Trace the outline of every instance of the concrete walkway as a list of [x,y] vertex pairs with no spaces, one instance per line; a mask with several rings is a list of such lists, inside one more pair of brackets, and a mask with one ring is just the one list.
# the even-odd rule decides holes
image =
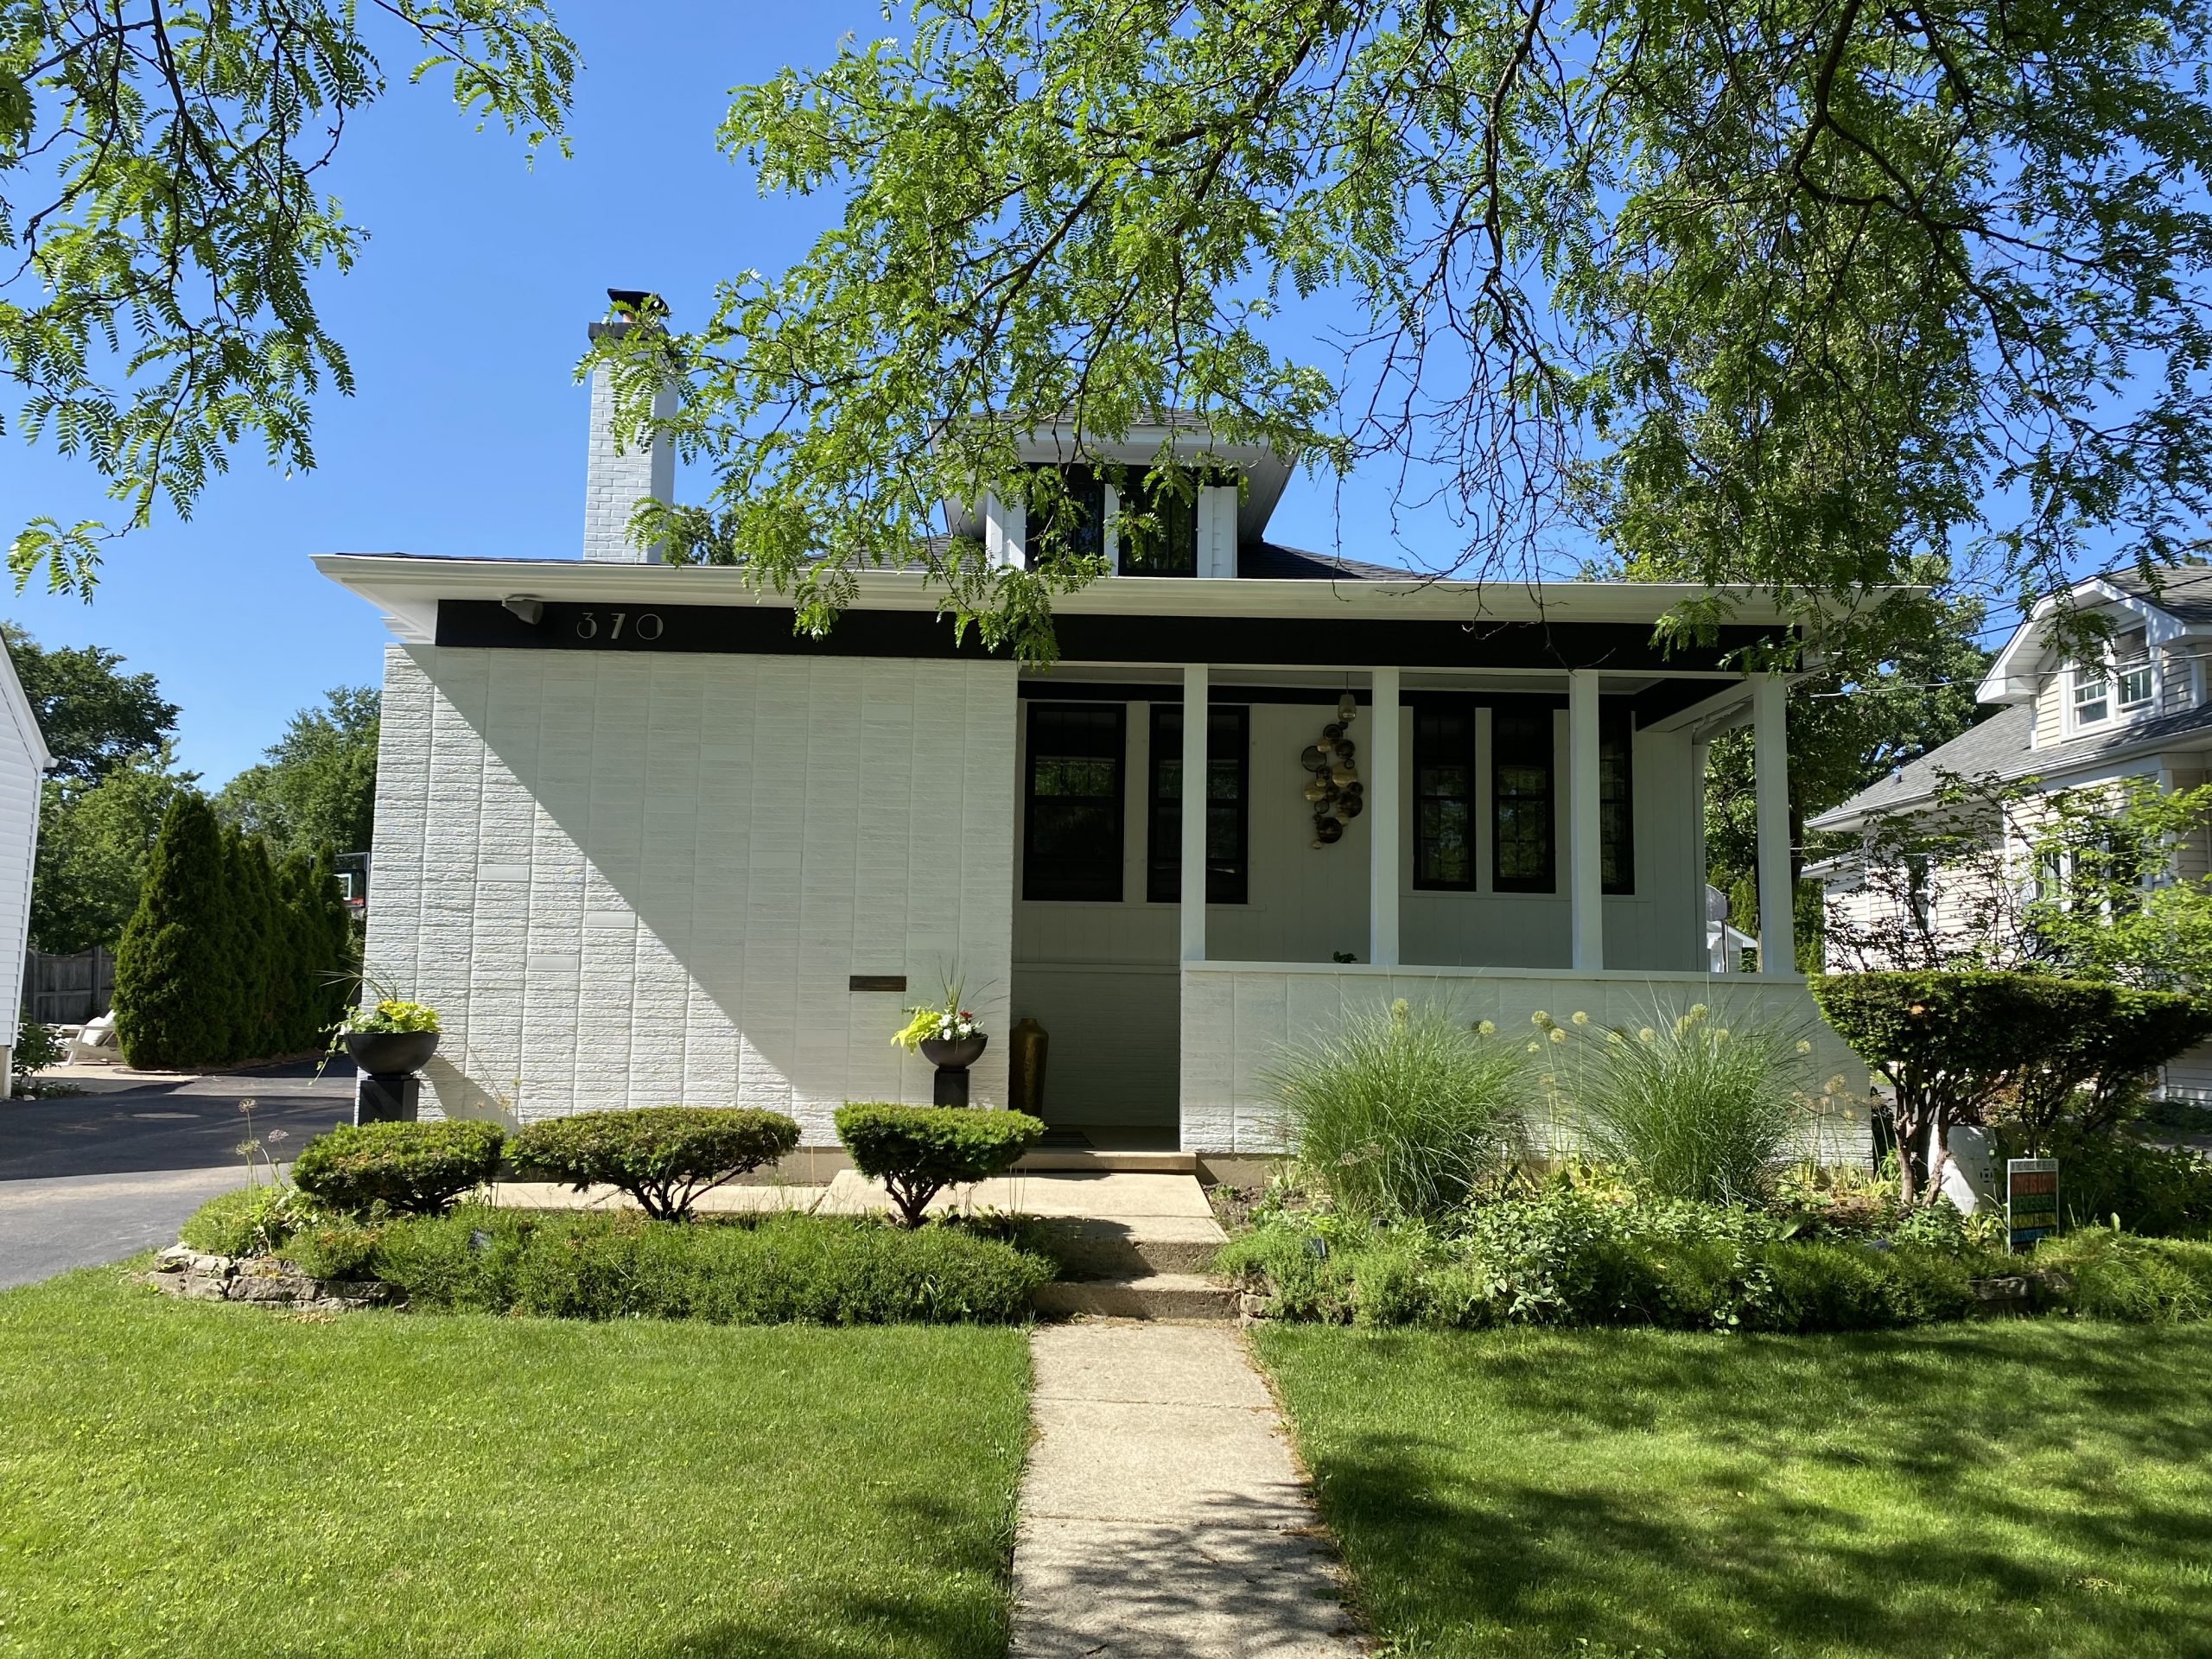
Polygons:
[[1013,1659],[1347,1659],[1366,1650],[1341,1602],[1338,1572],[1272,1400],[1233,1329],[1178,1325],[1087,1323],[1040,1328],[1033,1334],[1035,1442],[1025,1477],[1015,1558]]

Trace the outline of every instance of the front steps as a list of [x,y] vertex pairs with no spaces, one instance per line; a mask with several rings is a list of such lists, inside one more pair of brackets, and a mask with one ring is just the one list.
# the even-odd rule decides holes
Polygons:
[[1063,1276],[1038,1293],[1036,1306],[1047,1317],[1084,1316],[1130,1319],[1226,1321],[1236,1317],[1235,1290],[1207,1271],[1226,1238],[1192,1173],[1145,1172],[1038,1174],[1021,1180],[1022,1209],[1040,1217],[1039,1241],[1060,1263]]
[[1080,1316],[1127,1319],[1223,1322],[1236,1319],[1237,1293],[1225,1282],[1209,1274],[1172,1273],[1109,1279],[1057,1281],[1039,1290],[1033,1300],[1039,1313],[1057,1318]]
[[[1238,1303],[1233,1288],[1207,1273],[1226,1237],[1192,1172],[1162,1170],[1152,1160],[1138,1169],[1102,1167],[1099,1160],[1189,1159],[1190,1154],[1055,1154],[1052,1159],[1084,1160],[1072,1167],[1039,1169],[1027,1160],[1009,1174],[941,1195],[935,1207],[1022,1216],[1038,1222],[1037,1242],[1059,1262],[1062,1277],[1039,1292],[1035,1306],[1047,1317],[1087,1316],[1114,1319],[1225,1321],[1236,1319]],[[852,1214],[882,1210],[887,1204],[880,1187],[850,1171],[838,1173],[818,1201],[821,1212]]]

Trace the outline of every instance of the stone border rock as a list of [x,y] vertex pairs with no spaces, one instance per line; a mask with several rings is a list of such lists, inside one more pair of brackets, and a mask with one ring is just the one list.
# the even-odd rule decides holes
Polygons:
[[199,1253],[180,1243],[160,1251],[155,1258],[155,1270],[133,1276],[164,1294],[191,1300],[221,1300],[284,1307],[297,1311],[338,1312],[403,1306],[388,1285],[378,1281],[323,1281],[310,1277],[277,1257],[242,1258]]

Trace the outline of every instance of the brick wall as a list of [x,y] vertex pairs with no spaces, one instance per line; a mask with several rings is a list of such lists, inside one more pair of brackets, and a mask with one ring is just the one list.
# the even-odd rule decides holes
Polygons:
[[[614,399],[612,376],[601,367],[591,375],[583,557],[588,562],[630,563],[658,562],[659,550],[641,550],[628,539],[629,521],[639,499],[650,497],[664,502],[673,500],[674,448],[665,435],[644,442],[633,438],[626,448],[618,449],[613,435]],[[672,388],[657,396],[653,412],[663,418],[673,415],[677,403]]]
[[1011,664],[944,664],[889,659],[659,656],[392,646],[387,652],[368,957],[372,974],[440,1009],[446,1031],[424,1103],[454,1115],[527,1119],[601,1107],[675,1103],[769,1106],[797,1116],[810,1145],[833,1141],[829,1115],[847,1098],[928,1099],[930,1068],[890,1046],[903,997],[849,991],[849,975],[902,973],[925,999],[942,965],[957,961],[995,1045],[974,1073],[978,1102],[1003,1099],[1014,833],[1016,672]]

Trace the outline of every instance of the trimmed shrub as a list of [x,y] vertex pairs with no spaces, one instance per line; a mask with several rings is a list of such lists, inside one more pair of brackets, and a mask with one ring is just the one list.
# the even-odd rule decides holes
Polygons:
[[1649,1023],[1633,1032],[1584,1027],[1568,1090],[1588,1148],[1658,1197],[1714,1204],[1756,1202],[1765,1198],[1796,1152],[1811,1114],[1802,1084],[1807,1044],[1797,1028],[1737,1018],[1698,1003],[1677,1016],[1656,1010]]
[[505,1132],[498,1125],[470,1120],[416,1122],[398,1122],[341,1126],[307,1143],[291,1167],[291,1179],[302,1192],[336,1211],[359,1214],[378,1204],[402,1213],[436,1213],[496,1174]]
[[283,1249],[301,1221],[302,1208],[292,1188],[274,1185],[260,1185],[238,1188],[212,1198],[193,1212],[180,1227],[179,1240],[190,1249],[207,1254],[238,1257],[272,1255]]
[[1336,1035],[1291,1052],[1277,1065],[1268,1080],[1283,1102],[1290,1141],[1300,1164],[1345,1211],[1366,1217],[1438,1219],[1465,1203],[1471,1192],[1509,1166],[1521,1142],[1530,1088],[1524,1057],[1510,1046],[1470,1027],[1440,1007],[1399,1001],[1386,1012],[1350,1013]]
[[1977,1121],[2009,1096],[2034,1122],[2048,1125],[2085,1090],[2093,1109],[2132,1089],[2145,1073],[2212,1032],[2212,1015],[2180,995],[2024,974],[1978,972],[1887,972],[1826,976],[1809,983],[1823,1015],[1849,1046],[1892,1085],[1903,1198],[1910,1202],[1926,1189],[1929,1132]]
[[944,1187],[981,1181],[1006,1170],[1042,1138],[1046,1125],[1024,1113],[965,1108],[924,1108],[887,1103],[848,1103],[835,1114],[836,1129],[861,1174],[883,1181],[906,1228],[919,1228],[931,1199]]
[[1027,1317],[1034,1292],[1054,1275],[1049,1258],[952,1226],[912,1232],[870,1219],[785,1215],[671,1224],[630,1213],[531,1216],[463,1205],[445,1217],[398,1222],[383,1229],[371,1262],[376,1274],[418,1307],[463,1308],[597,1319],[628,1318],[690,1319],[721,1324],[1018,1321]]
[[800,1130],[793,1120],[780,1114],[753,1109],[671,1107],[590,1112],[526,1124],[508,1144],[509,1159],[519,1176],[562,1182],[580,1192],[593,1185],[612,1185],[629,1195],[653,1219],[684,1220],[698,1196],[741,1174],[779,1160],[797,1147]]

